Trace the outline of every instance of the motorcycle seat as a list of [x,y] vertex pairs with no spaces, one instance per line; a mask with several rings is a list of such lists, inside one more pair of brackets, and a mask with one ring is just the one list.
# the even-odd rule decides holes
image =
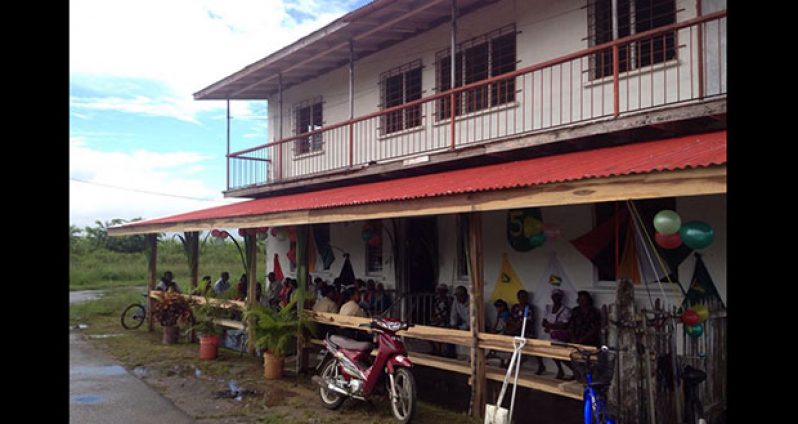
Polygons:
[[332,343],[341,348],[349,350],[364,351],[368,351],[373,349],[373,344],[369,342],[360,342],[341,336],[333,335],[329,338]]

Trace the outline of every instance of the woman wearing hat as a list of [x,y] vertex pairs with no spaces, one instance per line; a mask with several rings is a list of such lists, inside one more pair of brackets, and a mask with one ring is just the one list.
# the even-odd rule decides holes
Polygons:
[[[546,305],[543,317],[542,324],[545,333],[549,334],[551,340],[563,342],[569,342],[568,324],[571,317],[571,310],[563,304],[564,292],[560,289],[554,289],[551,293],[552,304]],[[565,378],[562,366],[563,361],[555,359],[554,361],[558,369],[556,377],[558,379],[573,379],[573,376]],[[566,364],[573,373],[570,363],[566,362]]]

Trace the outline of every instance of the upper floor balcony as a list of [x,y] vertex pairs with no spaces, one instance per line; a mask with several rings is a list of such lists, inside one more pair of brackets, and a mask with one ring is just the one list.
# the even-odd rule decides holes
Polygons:
[[[721,112],[725,114],[726,77],[726,14],[724,10],[622,37],[549,60],[483,78],[456,74],[454,89],[449,89],[451,78],[436,82],[436,93],[423,97],[418,90],[409,89],[417,77],[411,64],[386,78],[387,84],[393,84],[403,97],[397,106],[387,106],[383,100],[381,110],[329,124],[321,119],[322,103],[307,102],[294,109],[292,116],[300,133],[227,155],[227,196],[251,196],[283,188],[296,188],[311,182],[327,182],[377,174],[481,155],[488,150],[505,152],[505,159],[513,159],[513,150],[542,143],[529,137],[601,123],[611,123],[596,131],[611,132],[623,128],[630,117],[666,110],[693,107],[694,114],[717,115],[718,109],[702,109],[700,105],[723,103]],[[456,66],[481,53],[472,49],[458,52]],[[483,54],[495,57],[493,51],[502,47],[493,46]],[[556,142],[562,138],[556,135],[544,142]]]

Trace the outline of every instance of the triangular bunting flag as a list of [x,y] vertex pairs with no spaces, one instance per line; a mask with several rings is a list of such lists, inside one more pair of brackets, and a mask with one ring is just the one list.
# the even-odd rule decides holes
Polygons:
[[510,305],[517,303],[517,292],[524,288],[522,283],[514,271],[509,261],[507,253],[502,253],[502,263],[491,298],[491,302],[494,302],[499,299],[502,299]]

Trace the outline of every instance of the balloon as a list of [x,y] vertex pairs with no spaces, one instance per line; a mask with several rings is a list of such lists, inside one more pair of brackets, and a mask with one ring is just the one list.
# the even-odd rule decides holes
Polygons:
[[714,238],[714,231],[707,223],[700,221],[691,221],[682,225],[681,229],[679,231],[680,236],[684,244],[694,250],[702,249],[710,245]]
[[272,227],[271,229],[271,233],[272,237],[277,237],[278,235],[278,231],[279,227]]
[[375,247],[379,246],[381,242],[381,237],[378,235],[376,234],[366,242],[370,246]]
[[707,306],[702,304],[696,304],[692,306],[689,308],[696,312],[699,317],[699,322],[703,323],[704,322],[708,319],[709,315],[709,310]]
[[683,244],[682,240],[678,232],[668,235],[664,235],[658,232],[655,235],[655,240],[658,245],[666,249],[673,249],[677,248]]
[[533,247],[539,247],[539,246],[543,245],[546,240],[546,235],[542,232],[540,232],[528,238],[529,243]]
[[221,231],[220,233],[220,237],[223,239],[225,239],[231,235],[226,231]]
[[537,234],[541,233],[542,229],[542,222],[536,218],[532,216],[525,216],[523,223],[523,237],[530,237]]
[[664,235],[669,235],[678,232],[682,224],[680,216],[675,212],[671,210],[662,210],[655,215],[653,223],[656,230]]
[[214,237],[220,237],[220,231],[217,229],[213,229],[211,232],[211,236]]
[[683,314],[681,318],[682,321],[685,325],[685,327],[689,326],[693,326],[699,323],[700,319],[699,315],[695,311],[691,309],[687,309]]
[[296,262],[296,252],[293,248],[286,253],[286,257],[288,258],[291,263],[295,264]]
[[704,325],[700,323],[690,326],[686,325],[684,326],[685,332],[689,335],[693,337],[698,337],[702,335],[704,330]]
[[262,227],[257,229],[257,233],[268,233],[269,229],[269,227]]
[[246,232],[246,230],[242,228],[239,228],[238,231],[238,235],[242,237],[245,236]]
[[551,224],[543,224],[543,232],[547,240],[558,240],[561,236],[561,229],[557,225]]

